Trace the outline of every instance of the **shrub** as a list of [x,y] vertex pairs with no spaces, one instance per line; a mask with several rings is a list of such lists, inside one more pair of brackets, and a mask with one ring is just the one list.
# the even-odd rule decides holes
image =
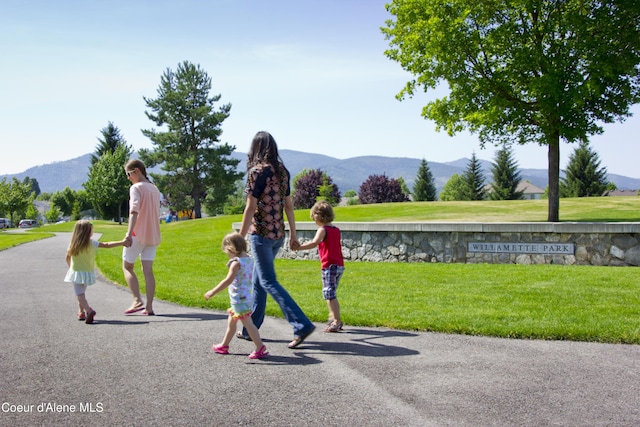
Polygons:
[[295,209],[306,209],[310,208],[319,200],[325,200],[333,205],[337,205],[340,200],[341,196],[337,186],[327,174],[320,169],[310,170],[304,170],[295,177],[293,185],[294,189],[292,200]]
[[370,175],[366,181],[361,184],[358,195],[359,200],[361,204],[367,204],[393,202],[405,202],[409,200],[407,196],[403,191],[401,184],[397,179],[389,179],[385,174],[381,175]]

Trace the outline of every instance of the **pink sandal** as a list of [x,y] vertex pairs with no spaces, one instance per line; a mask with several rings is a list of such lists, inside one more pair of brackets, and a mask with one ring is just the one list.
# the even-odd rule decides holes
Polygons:
[[229,346],[217,345],[213,345],[211,350],[219,354],[229,354]]
[[139,302],[123,312],[126,314],[131,314],[144,310],[145,308],[144,304],[141,302]]
[[265,349],[267,348],[263,345],[260,349],[249,354],[248,358],[251,359],[261,359],[268,355],[270,353]]

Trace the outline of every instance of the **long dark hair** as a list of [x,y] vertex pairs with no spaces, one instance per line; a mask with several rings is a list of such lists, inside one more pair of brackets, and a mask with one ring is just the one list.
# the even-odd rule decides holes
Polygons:
[[276,141],[271,134],[265,131],[260,131],[254,136],[248,156],[247,165],[247,171],[258,164],[268,164],[276,171],[277,171],[284,166],[282,160],[279,155]]

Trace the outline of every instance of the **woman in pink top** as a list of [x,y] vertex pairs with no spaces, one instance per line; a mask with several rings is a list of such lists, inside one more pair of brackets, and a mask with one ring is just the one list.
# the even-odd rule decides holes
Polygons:
[[[153,271],[153,264],[157,247],[161,241],[159,224],[160,208],[160,192],[154,184],[148,178],[145,165],[139,160],[135,159],[129,161],[125,166],[125,171],[132,184],[130,188],[130,200],[128,229],[125,239],[129,244],[123,251],[123,268],[125,279],[133,295],[134,300],[130,308],[125,310],[125,314],[131,314],[140,311],[145,315],[154,315],[153,306],[153,301],[155,290],[155,277]],[[146,287],[147,303],[145,307],[140,294],[138,277],[134,271],[134,263],[140,256]]]

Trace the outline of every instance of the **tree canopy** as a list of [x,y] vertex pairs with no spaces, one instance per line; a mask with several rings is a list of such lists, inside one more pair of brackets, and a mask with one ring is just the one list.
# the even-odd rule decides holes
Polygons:
[[103,139],[97,138],[101,142],[96,148],[96,152],[91,155],[91,166],[87,180],[83,185],[87,192],[87,197],[95,210],[105,219],[111,219],[121,223],[123,215],[123,205],[128,200],[130,183],[124,172],[124,167],[132,153],[132,149],[121,134],[119,129],[110,121],[107,126],[101,130]]
[[384,53],[414,76],[398,94],[398,98],[415,95],[419,87],[428,92],[446,83],[449,90],[446,96],[429,101],[422,111],[424,117],[435,122],[437,130],[445,130],[451,135],[466,129],[479,135],[480,144],[537,144],[548,147],[549,221],[559,221],[559,183],[560,141],[575,142],[603,132],[602,124],[624,119],[629,116],[631,105],[640,102],[640,10],[637,0],[608,1],[586,0],[568,0],[552,2],[534,2],[527,0],[480,2],[473,0],[394,0],[385,7],[393,16],[382,30],[392,47]]
[[203,201],[207,202],[208,210],[221,212],[227,196],[233,193],[235,181],[244,175],[236,171],[239,160],[229,157],[236,147],[220,141],[223,121],[229,117],[231,104],[222,104],[216,110],[216,104],[221,100],[221,95],[209,96],[212,86],[211,79],[206,72],[198,66],[185,61],[180,63],[175,71],[168,69],[162,75],[155,99],[143,97],[147,107],[146,116],[162,129],[150,129],[141,131],[153,142],[153,150],[140,149],[140,158],[149,167],[160,165],[165,174],[151,174],[159,188],[172,207],[194,211],[196,218],[200,218]]
[[35,197],[35,193],[32,188],[31,182],[20,182],[15,176],[9,183],[4,177],[0,183],[0,213],[7,216],[13,224],[17,224],[20,218],[25,218],[28,210],[33,207],[33,202]]
[[445,201],[450,201],[465,200],[466,194],[466,183],[461,175],[454,173],[445,184],[440,194],[440,200]]
[[107,151],[100,155],[97,161],[91,166],[87,180],[83,185],[87,193],[87,197],[96,211],[105,219],[111,219],[121,223],[122,221],[122,208],[124,203],[128,200],[130,184],[124,171],[124,167],[131,155],[131,148],[125,144],[119,142],[113,152]]

